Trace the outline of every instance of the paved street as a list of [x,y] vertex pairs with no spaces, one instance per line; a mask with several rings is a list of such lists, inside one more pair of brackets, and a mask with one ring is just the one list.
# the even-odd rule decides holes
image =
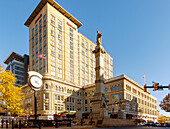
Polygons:
[[170,127],[149,127],[145,126],[147,127],[121,127],[107,128],[94,128],[97,129],[170,129]]

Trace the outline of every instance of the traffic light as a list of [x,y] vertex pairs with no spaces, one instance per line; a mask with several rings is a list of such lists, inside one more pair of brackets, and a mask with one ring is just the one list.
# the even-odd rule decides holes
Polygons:
[[154,87],[154,91],[158,90],[159,88],[159,83],[154,83],[153,86]]
[[170,90],[170,83],[168,89]]
[[126,101],[125,100],[124,105],[126,105]]
[[146,85],[145,83],[144,88],[144,92],[147,92]]

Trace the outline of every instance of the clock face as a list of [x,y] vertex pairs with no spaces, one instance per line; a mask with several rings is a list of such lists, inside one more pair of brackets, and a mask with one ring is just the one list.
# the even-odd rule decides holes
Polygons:
[[42,86],[42,79],[37,76],[32,76],[30,77],[30,81],[31,85],[35,88],[39,88],[38,89]]

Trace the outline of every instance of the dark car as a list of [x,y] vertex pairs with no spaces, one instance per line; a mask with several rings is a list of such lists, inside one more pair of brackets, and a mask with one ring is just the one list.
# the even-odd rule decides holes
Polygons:
[[165,125],[163,126],[170,127],[170,122],[167,122],[163,124]]
[[145,125],[148,126],[154,126],[156,124],[152,121],[147,122]]

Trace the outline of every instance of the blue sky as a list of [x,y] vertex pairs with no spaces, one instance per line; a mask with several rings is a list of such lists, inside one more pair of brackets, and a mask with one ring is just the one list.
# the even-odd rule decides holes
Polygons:
[[[145,72],[146,78],[146,82],[148,85],[152,85],[152,81],[158,82],[163,85],[167,85],[170,84],[170,14],[170,0],[109,0],[105,1],[101,0],[56,0],[58,3],[81,22],[84,24],[78,30],[92,41],[95,42],[96,38],[97,30],[100,30],[103,36],[102,39],[105,50],[112,56],[114,61],[113,63],[114,77],[122,74],[126,75],[141,85],[143,85],[144,81],[143,76]],[[21,54],[21,55],[29,53],[28,44],[29,46],[29,34],[28,29],[24,24],[27,19],[38,4],[41,0],[12,0],[8,1],[4,0],[0,0],[0,14],[1,18],[0,23],[0,64],[3,64],[4,59],[11,53],[9,52],[14,51]],[[157,91],[155,92],[151,90],[150,91],[153,96],[157,97],[159,104],[162,99],[170,92],[170,90],[167,89],[163,91]],[[159,112],[170,117],[170,113],[166,113],[160,110],[159,105],[158,108]]]

